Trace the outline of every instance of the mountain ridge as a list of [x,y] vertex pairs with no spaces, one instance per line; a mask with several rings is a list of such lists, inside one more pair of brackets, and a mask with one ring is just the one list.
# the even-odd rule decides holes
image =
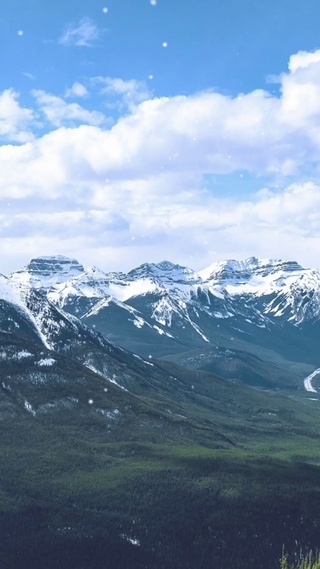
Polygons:
[[[204,350],[208,356],[207,369],[215,370],[211,347],[234,349],[237,353],[244,352],[268,361],[271,353],[274,362],[283,358],[287,361],[319,366],[318,338],[320,334],[320,273],[315,269],[304,269],[296,261],[290,261],[250,258],[243,261],[229,260],[211,264],[208,268],[198,272],[169,261],[158,263],[144,263],[126,274],[121,272],[105,272],[96,267],[86,271],[76,260],[58,256],[33,259],[28,266],[12,274],[5,282],[21,298],[30,298],[35,292],[48,301],[51,306],[78,319],[94,331],[98,331],[108,340],[145,358],[150,355],[157,358],[178,357],[177,361],[182,361],[180,355],[190,350]],[[36,272],[36,281],[32,280]]]

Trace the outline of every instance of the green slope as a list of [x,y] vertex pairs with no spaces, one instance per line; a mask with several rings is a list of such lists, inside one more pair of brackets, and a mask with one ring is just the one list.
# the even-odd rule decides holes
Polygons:
[[[118,369],[117,381],[122,373],[129,392],[68,358],[10,334],[1,334],[0,399],[0,531],[1,538],[0,567],[4,569],[31,569],[172,568],[210,569],[214,567],[277,568],[283,542],[289,551],[293,551],[296,539],[303,545],[316,545],[320,521],[320,454],[319,450],[320,416],[317,401],[295,400],[250,389],[238,382],[226,381],[210,373],[183,369],[170,363],[144,362],[126,352],[114,350],[109,356]],[[39,364],[50,359],[56,360],[50,365]]]

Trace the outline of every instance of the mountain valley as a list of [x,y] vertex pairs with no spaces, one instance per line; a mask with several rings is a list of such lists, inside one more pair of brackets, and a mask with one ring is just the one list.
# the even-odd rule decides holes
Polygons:
[[34,259],[28,266],[7,277],[0,276],[0,349],[1,509],[0,524],[3,544],[0,565],[5,569],[39,568],[86,569],[120,567],[158,569],[165,567],[207,569],[232,563],[234,567],[253,569],[263,556],[262,569],[277,568],[283,543],[291,552],[297,547],[317,546],[319,524],[320,422],[316,375],[310,381],[313,391],[307,390],[303,380],[320,367],[318,346],[320,318],[320,274],[291,262],[250,260],[216,263],[200,273],[168,262],[144,265],[127,273],[104,273],[97,268],[86,271],[76,260],[59,256]]

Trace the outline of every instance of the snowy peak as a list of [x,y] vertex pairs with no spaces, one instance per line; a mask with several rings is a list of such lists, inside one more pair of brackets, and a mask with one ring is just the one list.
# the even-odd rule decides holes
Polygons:
[[262,261],[259,261],[255,256],[243,261],[229,260],[216,262],[212,264],[198,273],[203,280],[204,281],[223,281],[233,279],[248,279],[257,268]]
[[132,270],[128,273],[128,277],[135,280],[138,279],[144,279],[149,278],[159,280],[166,283],[189,284],[194,284],[200,282],[199,277],[195,271],[186,267],[166,261],[163,261],[159,263],[147,263],[143,264],[137,268]]
[[305,270],[295,261],[284,261],[277,259],[258,259],[255,257],[251,257],[243,261],[230,260],[213,263],[208,267],[198,273],[201,278],[204,282],[212,281],[223,284],[226,281],[247,281],[256,276],[265,277],[279,273],[292,273]]
[[61,275],[67,275],[70,279],[70,276],[76,276],[76,274],[84,273],[84,268],[76,259],[70,258],[60,255],[56,256],[45,256],[36,258],[31,260],[29,264],[25,268],[18,271],[18,273],[23,272],[27,270],[30,274],[34,275],[45,276],[53,276],[54,274]]
[[[108,288],[110,280],[110,276],[97,268],[93,267],[87,271],[79,274],[74,277],[67,282],[67,286],[72,284],[76,287],[87,287],[93,291],[97,291],[101,294],[108,293]],[[93,292],[92,296],[96,296],[96,292]]]
[[28,287],[29,286],[35,289],[45,289],[47,290],[54,286],[67,281],[74,277],[79,275],[84,272],[84,268],[77,260],[60,255],[56,256],[49,256],[39,257],[31,260],[29,264],[11,275],[11,279],[15,284]]

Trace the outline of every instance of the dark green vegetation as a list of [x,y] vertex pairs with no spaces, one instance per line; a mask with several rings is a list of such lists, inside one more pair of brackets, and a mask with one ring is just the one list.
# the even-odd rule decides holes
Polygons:
[[[320,418],[318,401],[290,398],[254,390],[235,381],[222,379],[206,371],[185,370],[171,363],[145,362],[112,346],[105,358],[113,380],[124,382],[129,392],[68,358],[17,336],[3,333],[0,337],[1,366],[0,391],[0,501],[1,569],[109,569],[122,567],[128,569],[210,569],[215,568],[278,569],[283,543],[287,551],[293,552],[299,547],[316,547],[319,540],[320,514]],[[42,364],[51,358],[55,361],[50,365]]]

